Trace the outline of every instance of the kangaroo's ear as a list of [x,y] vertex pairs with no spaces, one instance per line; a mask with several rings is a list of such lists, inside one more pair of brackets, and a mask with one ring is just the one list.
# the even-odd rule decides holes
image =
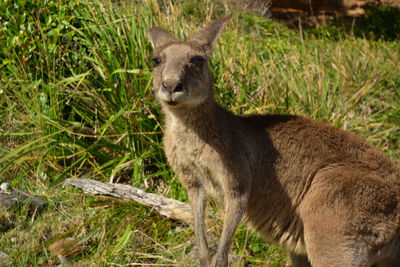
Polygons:
[[170,42],[176,42],[177,40],[167,31],[163,29],[158,27],[154,27],[149,30],[148,34],[150,41],[152,44],[154,50],[158,49],[157,48],[162,46]]
[[201,46],[205,46],[207,53],[211,54],[212,48],[218,39],[224,27],[227,22],[232,16],[232,14],[230,14],[230,15],[222,19],[220,19],[210,24],[203,29],[198,32],[188,40],[194,42],[195,42],[201,45]]

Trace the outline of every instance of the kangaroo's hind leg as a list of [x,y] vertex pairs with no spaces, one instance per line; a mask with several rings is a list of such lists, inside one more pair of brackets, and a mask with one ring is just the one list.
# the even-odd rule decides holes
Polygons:
[[[333,210],[327,209],[317,205],[319,203],[309,203],[314,207],[311,212],[303,216],[304,236],[308,257],[312,266],[315,267],[323,267],[327,266],[334,267],[368,267],[368,253],[367,248],[363,242],[360,242],[352,236],[346,236],[345,231],[346,225],[342,222],[343,218]],[[303,210],[303,213],[308,212]]]
[[328,266],[333,267],[369,267],[368,258],[368,253],[367,248],[364,243],[352,238],[348,239],[341,231],[343,226],[332,213],[325,217],[326,213],[319,212],[320,218],[315,218],[305,219],[304,224],[304,236],[309,260],[312,267],[324,267]]
[[334,266],[370,266],[374,257],[375,251],[391,243],[399,230],[398,224],[400,211],[397,191],[391,184],[368,169],[344,164],[340,167],[333,167],[322,170],[316,175],[300,206],[300,214],[303,220],[304,230],[304,238],[309,259],[313,267]]

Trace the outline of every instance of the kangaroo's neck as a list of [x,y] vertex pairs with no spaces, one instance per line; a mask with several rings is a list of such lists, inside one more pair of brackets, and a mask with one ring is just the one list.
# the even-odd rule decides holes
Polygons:
[[178,123],[186,128],[194,130],[199,127],[211,126],[213,124],[214,118],[217,114],[215,114],[216,110],[218,109],[218,105],[215,101],[210,99],[210,101],[206,101],[196,106],[186,107],[176,107],[171,108],[165,107],[163,108],[166,118],[166,122],[167,126],[172,126],[176,123]]
[[194,134],[204,141],[208,142],[212,141],[209,139],[215,139],[224,128],[228,117],[235,116],[222,107],[212,99],[211,99],[194,107],[178,109],[179,108],[169,109],[164,109],[167,134],[179,134],[183,135],[188,134]]

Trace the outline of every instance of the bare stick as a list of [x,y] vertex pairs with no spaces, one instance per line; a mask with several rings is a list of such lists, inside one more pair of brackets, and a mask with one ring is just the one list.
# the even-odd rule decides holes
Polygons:
[[174,199],[164,197],[160,195],[149,193],[135,187],[129,185],[105,183],[93,180],[85,179],[66,179],[65,184],[70,185],[83,190],[85,194],[98,195],[105,195],[128,200],[133,200],[145,206],[148,206],[153,208],[161,214],[167,217],[177,220],[192,224],[193,218],[190,205]]
[[8,183],[2,183],[0,186],[0,205],[8,209],[14,206],[21,204],[29,203],[30,211],[40,211],[46,206],[47,202],[44,198],[30,194],[30,193],[20,190],[11,188]]

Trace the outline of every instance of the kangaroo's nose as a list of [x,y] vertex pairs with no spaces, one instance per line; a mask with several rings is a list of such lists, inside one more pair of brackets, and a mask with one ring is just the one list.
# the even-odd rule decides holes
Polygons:
[[167,90],[167,83],[166,82],[162,82],[162,88],[163,90]]
[[162,89],[167,91],[171,93],[178,92],[182,92],[184,90],[182,82],[175,83],[169,83],[164,81],[163,83],[162,81]]
[[179,82],[176,86],[174,90],[174,92],[183,92],[183,83],[181,82]]

